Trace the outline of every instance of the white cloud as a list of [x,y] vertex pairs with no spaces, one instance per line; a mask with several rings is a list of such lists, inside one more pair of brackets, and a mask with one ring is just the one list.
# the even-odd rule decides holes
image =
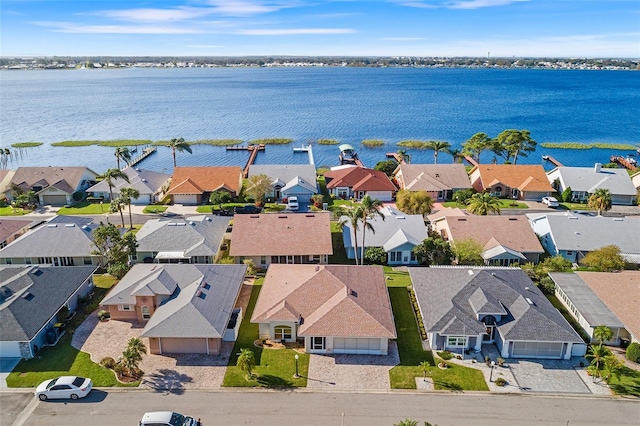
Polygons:
[[92,33],[97,34],[199,34],[204,32],[197,29],[166,26],[114,25],[86,25],[67,22],[41,21],[32,23],[39,26],[52,28],[54,32],[88,34]]
[[426,38],[420,37],[383,37],[378,39],[381,39],[379,40],[392,41],[415,41],[426,40]]
[[220,45],[211,45],[201,44],[197,44],[195,45],[188,45],[187,47],[191,48],[204,49],[218,49],[223,48],[226,46]]
[[238,0],[208,0],[206,3],[214,7],[216,13],[229,16],[247,16],[270,13],[289,8],[301,6],[301,1],[260,1]]
[[213,8],[178,7],[169,9],[147,8],[116,10],[108,10],[95,13],[98,15],[120,20],[135,21],[142,21],[140,22],[151,21],[160,22],[185,20],[202,17],[213,13]]
[[447,7],[453,9],[475,9],[489,7],[506,6],[515,3],[524,2],[530,0],[456,0],[447,4]]
[[290,29],[252,29],[240,30],[236,33],[246,35],[263,35],[267,36],[296,35],[323,35],[344,34],[348,34],[357,32],[356,30],[347,28],[294,28]]

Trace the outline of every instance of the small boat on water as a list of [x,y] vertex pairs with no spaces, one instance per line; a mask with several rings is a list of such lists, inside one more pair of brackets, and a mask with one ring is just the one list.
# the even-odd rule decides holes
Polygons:
[[339,145],[340,152],[339,159],[341,164],[356,164],[358,160],[357,154],[352,146],[348,144]]

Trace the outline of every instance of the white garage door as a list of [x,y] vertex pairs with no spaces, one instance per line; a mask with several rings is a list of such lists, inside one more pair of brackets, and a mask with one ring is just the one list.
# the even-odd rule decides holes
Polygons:
[[67,199],[65,195],[43,195],[43,202],[45,205],[62,206],[67,204]]
[[173,195],[173,200],[174,204],[195,205],[199,204],[198,203],[197,196],[195,195]]
[[0,341],[0,357],[5,358],[20,358],[21,356],[19,347],[19,343],[15,342],[4,342]]
[[162,353],[167,354],[194,353],[207,353],[206,344],[206,339],[196,338],[162,338],[160,340]]
[[557,359],[561,358],[562,353],[563,343],[537,342],[515,342],[512,351],[512,356],[518,358],[544,358]]
[[334,353],[341,354],[379,354],[381,346],[380,339],[374,338],[333,338],[334,348]]
[[380,200],[381,201],[391,201],[392,199],[392,195],[390,191],[368,191],[367,193],[371,198]]

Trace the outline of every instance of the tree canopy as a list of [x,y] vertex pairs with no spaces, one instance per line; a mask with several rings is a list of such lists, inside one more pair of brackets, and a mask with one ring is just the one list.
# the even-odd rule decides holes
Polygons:
[[490,193],[485,192],[483,193],[477,193],[472,195],[468,200],[467,206],[467,210],[471,213],[477,215],[488,215],[494,213],[500,215],[500,205],[499,198],[491,195]]
[[102,224],[92,232],[94,239],[93,244],[96,250],[92,250],[91,254],[98,255],[107,260],[108,267],[107,272],[120,280],[127,272],[130,268],[128,260],[128,256],[136,254],[137,241],[133,233],[127,233],[123,235],[120,230],[113,224]]
[[474,159],[476,162],[480,163],[480,156],[483,151],[493,149],[494,141],[485,133],[480,132],[473,135],[472,137],[462,144],[462,154],[467,155]]
[[451,265],[455,256],[449,243],[447,242],[441,237],[437,235],[433,235],[426,239],[420,244],[414,247],[413,251],[420,262],[427,266],[434,265]]
[[416,214],[427,215],[431,213],[433,208],[433,200],[426,191],[415,191],[399,190],[396,195],[396,207],[401,211],[407,214]]
[[589,252],[582,261],[583,265],[597,270],[603,272],[610,272],[624,269],[625,263],[619,247],[615,245],[608,245],[596,250]]
[[610,191],[608,189],[600,188],[594,191],[588,198],[588,204],[590,208],[597,210],[599,217],[603,211],[607,211],[611,209],[612,205],[612,199]]
[[438,164],[438,155],[440,151],[448,151],[450,148],[450,143],[444,141],[432,140],[434,141],[429,141],[424,145],[429,149],[430,149],[434,151],[434,164]]
[[173,158],[174,168],[177,166],[176,159],[176,151],[181,152],[185,151],[192,154],[192,150],[190,144],[181,137],[179,138],[172,138],[167,145],[172,150],[172,154]]
[[525,157],[531,152],[535,151],[537,144],[538,143],[531,138],[529,130],[522,130],[508,129],[500,133],[495,139],[493,149],[495,153],[505,158],[506,162],[511,162],[512,164],[516,164],[519,156]]
[[270,177],[264,174],[260,174],[251,176],[247,180],[247,186],[244,193],[254,198],[256,203],[262,202],[264,200],[266,193],[271,192],[273,188],[272,185],[272,181]]
[[480,265],[484,264],[484,260],[482,256],[483,251],[483,245],[472,239],[463,239],[454,243],[453,249],[458,265]]
[[397,162],[391,159],[390,160],[386,160],[378,162],[374,168],[376,170],[384,172],[387,176],[391,177],[398,166]]

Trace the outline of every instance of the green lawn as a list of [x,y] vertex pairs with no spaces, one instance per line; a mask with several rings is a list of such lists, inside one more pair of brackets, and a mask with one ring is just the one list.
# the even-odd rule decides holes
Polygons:
[[427,371],[434,383],[435,389],[459,391],[466,390],[489,390],[481,371],[450,363],[448,369],[444,370],[439,369],[435,364],[432,352],[423,350],[418,329],[406,287],[390,287],[389,292],[398,336],[397,342],[400,358],[400,364],[390,370],[390,377],[391,387],[395,389],[416,389],[415,378],[423,376],[423,369],[418,365],[423,361],[428,361],[431,365]]
[[[264,207],[263,212],[267,213],[270,212],[278,212],[286,209],[286,205],[279,203],[280,204],[272,203],[266,203]],[[201,205],[196,208],[197,213],[212,213],[214,209],[218,210],[219,205]],[[225,203],[221,205],[225,209],[232,210],[236,207],[241,207],[245,205],[245,203]]]
[[167,210],[168,206],[164,205],[149,205],[144,208],[143,213],[148,214],[163,213]]
[[62,215],[74,215],[105,214],[109,213],[110,206],[109,202],[106,202],[101,205],[100,203],[91,203],[84,201],[73,205],[74,206],[69,207],[63,207],[58,210],[57,214]]
[[560,203],[559,209],[564,210],[593,210],[587,205],[589,204],[582,203],[560,202],[559,205]]
[[15,210],[10,206],[6,206],[8,207],[0,207],[0,216],[19,216],[27,214],[32,212],[29,210],[24,210],[20,208],[16,208]]
[[[258,324],[249,323],[261,286],[261,279],[254,284],[248,307],[239,330],[238,337],[234,345],[223,383],[224,387],[305,387],[307,382],[309,355],[304,353],[299,353],[299,378],[294,378],[295,368],[295,356],[298,352],[288,349],[263,349],[255,346],[253,342],[259,338],[259,329]],[[237,355],[243,347],[253,350],[256,362],[253,372],[255,377],[250,380],[246,379],[246,374],[236,367]]]
[[[499,199],[499,203],[500,201],[499,208],[502,209],[526,209],[528,208],[527,204],[519,202],[509,199],[502,199],[503,198]],[[454,201],[447,201],[441,204],[445,207],[453,208],[457,207],[462,209],[466,209],[466,206],[458,204]]]
[[341,264],[354,265],[356,260],[351,260],[347,258],[346,252],[343,241],[343,234],[338,229],[338,222],[330,222],[332,237],[333,254],[328,258],[328,264]]
[[37,353],[37,357],[29,360],[22,360],[8,377],[7,381],[8,387],[34,387],[45,380],[63,375],[75,375],[92,378],[94,386],[108,387],[113,386],[137,386],[138,383],[124,385],[117,381],[113,372],[91,361],[89,354],[78,350],[71,346],[71,335],[73,331],[90,314],[95,310],[106,293],[118,280],[108,275],[94,275],[94,282],[96,286],[93,298],[78,309],[77,313],[73,320],[65,327],[66,333],[60,340],[56,346],[43,348]]
[[609,381],[609,385],[612,391],[619,395],[630,395],[640,397],[640,371],[634,370],[627,367],[623,367],[620,373],[619,377],[613,376]]
[[411,279],[408,272],[404,271],[394,271],[391,266],[384,266],[384,273],[386,277],[389,277],[386,282],[388,287],[408,287],[412,285]]

